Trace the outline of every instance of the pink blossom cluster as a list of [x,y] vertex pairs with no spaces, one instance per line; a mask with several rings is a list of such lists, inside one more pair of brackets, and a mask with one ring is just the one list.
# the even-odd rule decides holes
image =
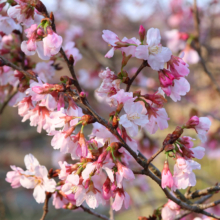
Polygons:
[[[47,171],[46,167],[39,164],[38,160],[31,154],[25,156],[26,171],[16,166],[11,166],[13,171],[7,173],[6,180],[14,188],[21,186],[28,189],[34,189],[33,195],[38,203],[44,203],[47,193],[53,194],[53,205],[57,208],[74,209],[81,206],[85,202],[90,208],[94,209],[112,199],[112,210],[119,211],[123,206],[128,209],[130,202],[130,197],[126,190],[126,181],[135,181],[135,176],[131,166],[134,162],[133,156],[138,154],[138,143],[136,139],[141,128],[153,135],[158,129],[163,130],[169,127],[168,122],[169,118],[165,108],[166,99],[165,94],[175,102],[181,100],[181,96],[185,96],[190,89],[190,85],[185,77],[189,74],[188,64],[180,57],[174,56],[169,48],[162,46],[160,31],[156,28],[151,28],[146,32],[142,25],[139,30],[140,41],[134,37],[129,39],[125,37],[121,40],[116,34],[108,30],[104,30],[102,38],[112,47],[104,57],[111,58],[116,50],[122,51],[122,60],[121,71],[117,74],[108,68],[98,73],[99,77],[102,81],[100,86],[96,80],[87,83],[96,88],[95,94],[101,105],[107,104],[109,113],[108,122],[111,126],[108,130],[104,125],[106,120],[101,120],[86,109],[87,93],[79,87],[73,68],[77,61],[81,60],[82,56],[72,39],[66,43],[62,50],[63,38],[56,33],[52,18],[42,19],[40,23],[35,22],[34,18],[39,11],[38,0],[16,0],[17,5],[9,7],[8,14],[11,18],[0,18],[0,24],[8,26],[0,40],[0,53],[9,56],[11,60],[25,66],[25,71],[12,70],[9,66],[4,65],[0,66],[0,99],[4,99],[10,89],[18,89],[17,95],[13,97],[13,104],[18,107],[18,113],[22,118],[22,122],[29,120],[31,126],[37,127],[38,132],[45,130],[51,138],[51,146],[62,155],[70,154],[72,162],[58,160],[59,169]],[[172,190],[181,189],[196,185],[196,178],[193,170],[201,168],[200,164],[192,159],[202,159],[205,154],[204,147],[193,147],[193,139],[179,132],[178,138],[168,145],[165,138],[164,150],[167,158],[162,171],[161,188],[168,187]],[[143,60],[144,67],[148,67],[158,72],[160,87],[151,92],[141,90],[129,91],[133,79],[124,69],[131,57]],[[203,143],[207,140],[206,135],[211,125],[209,118],[193,116],[187,123],[176,130],[193,129],[197,132],[199,138]],[[61,58],[60,51],[61,51],[71,70],[72,78],[63,75],[58,83],[49,83],[56,71],[60,69],[58,62]],[[171,200],[162,208],[162,218],[168,220],[180,213],[180,207]],[[12,18],[16,19],[18,23],[28,27],[25,31],[27,40],[21,42],[12,31],[21,29]],[[40,62],[35,65],[28,57],[37,53],[40,58],[49,62]],[[175,161],[173,175],[169,168],[168,157],[172,157]],[[86,126],[92,124],[93,128],[87,137],[84,130]],[[131,155],[123,146],[119,137],[131,148]],[[92,77],[84,77],[82,73],[79,77],[80,82],[92,79]],[[144,187],[137,180],[137,185]],[[57,183],[53,178],[58,177]],[[8,88],[7,92],[3,89]],[[32,76],[30,80],[28,75]]]
[[[161,184],[162,188],[168,187],[175,191],[177,189],[185,189],[189,186],[196,186],[196,177],[192,170],[197,169],[201,169],[201,165],[197,162],[193,160],[193,158],[202,159],[205,154],[205,148],[198,146],[193,148],[192,138],[187,136],[182,136],[174,143],[174,147],[167,151],[167,154],[174,158],[177,161],[175,162],[173,176],[169,168],[168,162],[166,160],[164,166],[162,173],[162,179]],[[210,128],[211,122],[207,117],[201,117],[193,116],[183,127],[187,129],[195,129],[198,134],[199,139],[203,142],[207,141],[206,140],[206,134]]]
[[6,177],[6,181],[10,183],[12,187],[13,188],[17,188],[21,186],[28,189],[34,189],[33,194],[33,195],[35,199],[38,203],[43,203],[46,197],[46,196],[45,192],[49,192],[53,193],[55,191],[56,183],[54,179],[49,179],[48,176],[48,171],[46,167],[39,164],[38,160],[31,154],[25,156],[24,161],[27,170],[25,171],[19,167],[14,166],[10,166],[13,171],[8,172]]

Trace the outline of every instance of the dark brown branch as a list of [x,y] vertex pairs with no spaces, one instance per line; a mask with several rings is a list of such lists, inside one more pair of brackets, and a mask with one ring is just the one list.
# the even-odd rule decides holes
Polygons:
[[48,204],[50,197],[51,199],[52,194],[47,192],[44,193],[46,193],[46,197],[43,208],[43,214],[40,220],[44,220],[49,210],[48,209]]
[[[114,127],[106,121],[106,120],[99,116],[91,106],[86,98],[81,98],[81,102],[85,105],[86,109],[94,116],[97,121],[98,122],[107,128],[111,133],[115,135],[122,144],[125,149],[132,155],[139,165],[141,165],[144,169],[144,174],[151,177],[154,181],[158,183],[161,188],[160,171],[153,165],[151,163],[147,164],[147,159],[140,153],[137,155],[127,144]],[[199,208],[199,205],[194,205],[196,204],[190,205],[185,202],[191,203],[181,194],[181,193],[177,191],[177,195],[184,201],[182,201],[174,196],[173,195],[168,189],[162,189],[168,198],[175,202],[176,203],[181,206],[181,208],[189,210],[195,212],[204,214],[211,217],[215,216]],[[68,59],[62,48],[61,51],[60,51],[64,58],[68,66],[70,72],[72,76],[75,81],[74,85],[75,85],[79,93],[82,91],[75,74],[73,66]],[[129,91],[131,85],[134,80],[145,66],[148,64],[144,61],[142,65],[141,65],[136,73],[132,78],[130,83],[128,85],[126,91]],[[82,206],[82,209],[87,212],[94,215],[94,213],[90,210]],[[52,16],[53,17],[52,22],[52,27],[55,32],[56,30],[54,22],[54,17]],[[49,17],[48,12],[46,12],[46,16]],[[100,217],[100,215],[99,214],[95,214],[96,216]],[[103,219],[109,219],[105,217],[103,217],[105,218],[101,217]],[[149,172],[151,170],[153,173]],[[148,170],[148,166],[149,164],[149,168]]]
[[190,204],[190,205],[184,202],[177,198],[172,194],[170,192],[167,188],[163,189],[161,186],[161,180],[148,170],[144,172],[147,175],[157,183],[159,183],[158,184],[164,192],[167,197],[168,198],[173,201],[177,204],[183,209],[186,209],[192,212],[200,213],[205,215],[208,216],[218,219],[220,219],[220,216],[216,216],[216,215],[210,213],[203,210],[204,209],[215,206],[216,205],[220,203],[219,199],[218,201],[207,204]]
[[144,60],[140,67],[138,69],[135,74],[130,80],[128,84],[127,83],[126,92],[128,92],[130,88],[130,87],[135,79],[142,70],[144,68],[147,66],[148,66],[148,64],[147,60]]
[[80,207],[86,212],[99,218],[105,220],[110,220],[107,216],[97,213],[81,205]]
[[188,199],[192,199],[206,195],[207,195],[214,192],[220,191],[220,185],[216,185],[218,186],[209,187],[205,189],[199,190],[193,191],[195,192],[190,193],[185,197]]
[[208,69],[206,65],[206,63],[202,56],[201,51],[201,46],[199,38],[200,34],[200,24],[198,11],[197,4],[197,0],[194,0],[194,8],[193,10],[195,30],[196,31],[195,36],[195,48],[199,55],[201,64],[202,64],[203,68],[205,72],[208,76],[214,85],[218,93],[220,94],[220,88],[218,84],[212,74]]
[[[189,211],[185,211],[185,212],[180,214],[177,216],[176,216],[175,220],[180,220],[184,217],[190,214],[191,213],[193,212]],[[209,195],[205,196],[194,203],[197,204],[201,204],[207,200],[212,197],[212,195]]]
[[5,100],[0,109],[0,114],[2,114],[5,108],[13,97],[15,96],[18,91],[17,89],[13,92],[12,93],[6,100]]
[[24,70],[16,65],[9,61],[1,55],[0,54],[0,59],[1,65],[5,65],[10,67],[14,69],[15,70],[17,70],[23,73],[26,77],[31,79],[35,81],[38,81],[36,76],[33,75],[27,71]]

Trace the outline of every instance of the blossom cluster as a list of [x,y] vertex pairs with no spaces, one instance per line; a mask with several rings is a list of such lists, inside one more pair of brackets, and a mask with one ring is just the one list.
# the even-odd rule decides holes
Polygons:
[[[11,166],[13,171],[7,173],[6,181],[10,183],[13,188],[22,187],[29,189],[34,189],[33,195],[38,203],[43,203],[48,192],[53,194],[53,205],[57,208],[75,209],[81,206],[84,202],[93,210],[113,198],[112,209],[118,212],[123,206],[128,209],[130,202],[130,197],[126,190],[126,181],[135,181],[135,176],[130,165],[134,162],[132,155],[125,149],[116,134],[120,136],[136,155],[138,154],[138,132],[143,129],[151,134],[156,133],[158,129],[163,130],[169,127],[168,122],[169,118],[165,108],[166,96],[170,97],[175,103],[190,90],[190,85],[186,78],[190,71],[187,63],[180,57],[174,56],[169,48],[162,46],[160,31],[156,28],[151,28],[146,32],[143,26],[140,26],[139,32],[140,40],[134,37],[130,39],[126,38],[120,39],[118,35],[109,30],[104,30],[101,38],[112,47],[104,57],[112,58],[116,50],[120,51],[123,57],[121,71],[117,74],[108,67],[98,73],[102,83],[95,91],[96,98],[103,104],[110,106],[108,122],[115,133],[109,129],[90,112],[85,107],[86,92],[77,90],[76,77],[62,76],[58,83],[50,83],[51,78],[55,75],[55,71],[60,69],[58,62],[62,58],[61,54],[65,54],[64,58],[72,68],[82,57],[74,42],[68,41],[63,47],[63,38],[55,32],[53,16],[47,18],[38,0],[16,0],[16,5],[10,7],[7,12],[9,17],[0,17],[0,23],[4,33],[0,40],[0,55],[7,55],[9,59],[17,64],[21,63],[33,78],[29,79],[24,71],[14,70],[5,64],[0,67],[0,101],[4,100],[11,88],[19,90],[11,101],[13,105],[18,107],[18,113],[22,118],[22,122],[29,120],[31,126],[37,127],[39,134],[44,129],[51,138],[51,146],[62,155],[67,154],[71,155],[71,161],[57,161],[59,169],[47,171],[46,167],[39,164],[38,160],[31,154],[25,156],[26,171],[19,167]],[[173,133],[178,137],[171,143],[164,141],[164,149],[166,158],[162,174],[161,188],[169,187],[173,191],[196,185],[196,177],[192,170],[201,168],[200,164],[192,159],[202,159],[205,154],[205,149],[199,146],[193,147],[192,137],[181,136],[184,129],[194,129],[203,143],[207,140],[206,135],[211,125],[210,120],[206,117],[193,116],[187,123],[176,129]],[[160,86],[152,93],[144,93],[138,90],[133,92],[129,91],[133,80],[124,68],[132,57],[143,61],[143,67],[150,68],[158,73],[158,82]],[[163,208],[161,216],[173,216],[179,213],[180,207],[170,200]],[[37,52],[40,59],[50,61],[34,64],[29,58]],[[168,157],[175,160],[173,176],[169,168]],[[18,35],[21,34],[21,23],[25,28],[25,34],[28,40],[21,40]],[[87,138],[84,131],[85,127],[92,124],[93,128]],[[41,20],[37,22],[37,16],[41,16]],[[167,220],[171,217],[162,217]]]

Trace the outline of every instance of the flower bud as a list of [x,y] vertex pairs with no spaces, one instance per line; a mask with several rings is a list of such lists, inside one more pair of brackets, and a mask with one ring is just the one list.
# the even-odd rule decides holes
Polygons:
[[79,95],[81,98],[85,98],[86,97],[86,93],[82,91],[82,93],[81,91]]
[[81,117],[82,125],[85,125],[93,123],[96,121],[95,117],[94,117],[90,115],[84,115]]
[[123,55],[122,64],[122,68],[127,65],[127,64],[129,60],[132,56],[133,55],[126,56],[125,52],[123,52],[122,55]]
[[163,189],[166,187],[172,188],[173,184],[174,184],[173,177],[170,171],[168,161],[165,161],[163,170],[162,171],[162,176],[161,185]]
[[172,85],[173,84],[173,80],[175,79],[173,75],[172,75],[170,71],[164,69],[164,70],[158,72],[159,78],[160,83],[162,87],[167,87]]
[[115,116],[114,115],[112,124],[114,128],[117,128],[118,126],[118,118],[119,117]]
[[106,150],[98,157],[97,163],[103,163],[107,156],[109,152]]
[[91,181],[89,180],[91,179],[87,179],[85,183],[84,187],[86,190],[89,186]]
[[44,31],[40,28],[38,28],[37,31],[37,35],[42,36],[44,35]]
[[146,34],[146,30],[145,29],[141,24],[139,30],[140,41],[143,42]]
[[199,124],[199,117],[196,116],[192,116],[189,120],[185,125],[186,128],[193,128]]

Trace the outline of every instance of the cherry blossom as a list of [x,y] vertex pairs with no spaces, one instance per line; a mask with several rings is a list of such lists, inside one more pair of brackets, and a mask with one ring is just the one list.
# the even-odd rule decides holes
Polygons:
[[8,35],[12,33],[11,32],[14,30],[17,30],[21,32],[22,29],[20,25],[15,23],[15,22],[12,18],[6,17],[4,17],[0,15],[0,21],[1,31],[4,33]]
[[147,35],[147,41],[146,39],[147,45],[141,45],[137,46],[135,56],[139,59],[149,60],[148,61],[148,62],[152,69],[157,70],[163,69],[164,67],[165,62],[167,62],[170,60],[172,53],[168,48],[164,47],[160,44],[161,38],[159,29],[155,28],[152,28],[148,30]]
[[62,45],[63,39],[62,41],[62,37],[53,32],[51,29],[47,29],[48,33],[47,37],[43,38],[43,44],[44,52],[44,56],[48,56],[49,57],[55,55],[59,52]]
[[124,109],[126,113],[120,117],[120,119],[119,123],[124,126],[126,130],[132,137],[137,135],[138,133],[138,126],[144,127],[148,122],[149,121],[147,116],[142,114],[142,112],[143,108],[141,104],[137,102],[133,102],[132,100],[129,100],[124,103]]
[[167,187],[172,188],[173,184],[173,178],[171,173],[169,169],[169,166],[167,161],[165,161],[164,166],[162,173],[162,179],[161,183],[162,187],[163,188]]

